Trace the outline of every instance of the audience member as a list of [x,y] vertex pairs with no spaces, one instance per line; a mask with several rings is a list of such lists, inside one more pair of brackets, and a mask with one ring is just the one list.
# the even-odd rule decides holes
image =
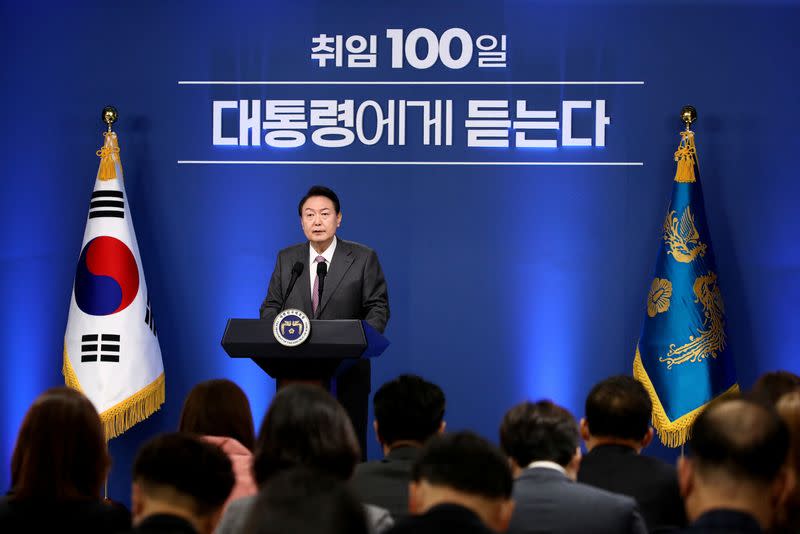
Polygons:
[[445,397],[441,389],[436,385],[414,375],[402,375],[379,387],[373,398],[375,419],[373,426],[383,450],[384,459],[357,465],[350,484],[362,501],[387,509],[396,520],[408,514],[408,490],[412,465],[424,443],[433,435],[444,430]]
[[133,467],[132,504],[135,527],[133,533],[162,533],[209,534],[213,532],[235,480],[229,458],[217,447],[189,434],[172,433],[158,436],[149,441],[139,450]]
[[764,373],[758,378],[750,391],[750,395],[753,399],[769,403],[773,407],[784,394],[794,391],[800,391],[800,376],[788,371],[782,370]]
[[[256,482],[260,491],[268,486],[271,478],[284,470],[296,467],[305,467],[326,473],[345,482],[351,477],[355,466],[361,457],[358,442],[349,417],[342,406],[326,391],[318,386],[303,384],[290,384],[280,389],[273,399],[261,425],[256,443],[253,469]],[[248,514],[255,500],[255,495],[233,501],[227,509],[217,530],[218,534],[232,534],[241,532]],[[371,505],[365,505],[370,526],[376,534],[384,531],[394,523],[388,511]]]
[[699,415],[693,426],[689,449],[691,456],[680,458],[678,464],[679,482],[685,501],[687,515],[691,523],[684,533],[758,533],[768,529],[780,503],[781,496],[785,495],[787,479],[784,465],[789,447],[789,433],[785,424],[771,407],[753,401],[741,399],[729,399],[715,402]]
[[123,507],[107,505],[101,498],[101,489],[110,465],[102,423],[93,405],[81,392],[65,387],[58,387],[46,391],[35,400],[23,419],[11,459],[11,491],[0,502],[0,532],[59,532],[108,533],[124,531],[130,527],[130,515]]
[[513,481],[507,461],[501,453],[484,439],[469,431],[432,437],[421,451],[413,467],[409,495],[409,509],[412,515],[399,522],[390,532],[396,534],[487,534],[493,532],[504,532],[507,528],[514,507],[511,497]]
[[225,505],[236,499],[255,494],[257,489],[252,473],[253,456],[252,452],[255,442],[255,435],[252,414],[247,396],[235,382],[224,379],[216,379],[203,382],[195,386],[186,397],[181,414],[178,431],[196,434],[206,441],[219,447],[228,457],[232,464],[236,482]]
[[516,505],[509,530],[513,534],[545,533],[564,534],[604,534],[643,533],[647,532],[644,522],[638,511],[636,503],[632,498],[616,494],[575,481],[581,456],[578,427],[573,417],[567,410],[548,401],[544,400],[535,403],[527,402],[515,406],[505,415],[500,428],[501,445],[510,459],[512,470],[516,477],[513,494]]
[[340,478],[301,467],[285,470],[273,476],[255,501],[242,531],[251,534],[369,534],[364,508],[346,484]]
[[596,487],[635,498],[649,530],[675,528],[685,526],[686,518],[678,485],[676,468],[662,461],[639,454],[653,440],[653,430],[649,425],[652,409],[650,397],[642,384],[630,376],[614,376],[600,382],[590,391],[585,404],[585,418],[580,421],[580,430],[588,452],[581,460],[577,480]]
[[774,532],[782,534],[796,533],[800,532],[800,389],[782,396],[777,403],[776,408],[780,416],[786,424],[790,433],[790,452],[786,462],[791,478],[791,486],[787,486],[786,494],[783,505],[778,512]]

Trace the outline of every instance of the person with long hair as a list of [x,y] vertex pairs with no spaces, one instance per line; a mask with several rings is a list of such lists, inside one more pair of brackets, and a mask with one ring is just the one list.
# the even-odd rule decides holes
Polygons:
[[90,401],[81,392],[65,387],[48,389],[36,399],[28,410],[22,422],[11,459],[11,490],[0,502],[0,532],[55,532],[110,533],[123,531],[130,528],[130,515],[123,507],[106,504],[101,497],[101,489],[111,463],[99,415]]
[[247,396],[239,386],[227,379],[215,379],[199,383],[188,394],[183,405],[178,430],[182,432],[194,434],[206,441],[219,447],[231,460],[236,481],[225,506],[234,500],[256,494],[257,488],[252,475],[253,453],[255,434],[251,409]]
[[[267,487],[273,477],[289,469],[303,467],[342,481],[349,480],[361,455],[357,437],[347,413],[334,397],[321,387],[307,384],[291,384],[281,388],[273,399],[260,427],[256,444],[253,469],[255,480],[261,492]],[[241,532],[254,505],[256,497],[246,497],[232,502],[226,511],[217,529],[217,534],[231,534]],[[369,505],[364,505],[372,532],[383,532],[394,523],[386,510]]]
[[790,447],[786,465],[794,484],[788,492],[775,520],[775,525],[772,532],[784,534],[800,532],[800,388],[780,396],[776,406],[778,413],[786,424],[790,434]]

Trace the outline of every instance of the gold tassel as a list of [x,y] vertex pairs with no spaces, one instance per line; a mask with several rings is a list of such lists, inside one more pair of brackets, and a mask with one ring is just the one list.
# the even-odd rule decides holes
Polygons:
[[[675,448],[683,445],[691,436],[691,429],[694,422],[708,404],[703,405],[673,421],[669,420],[645,369],[642,363],[638,345],[637,345],[633,368],[633,377],[643,384],[649,395],[653,406],[652,417],[652,422],[662,443],[668,447]],[[739,384],[734,384],[727,391],[720,395],[717,399],[739,392]]]
[[71,365],[68,355],[67,350],[66,339],[64,343],[63,358],[62,373],[65,379],[65,385],[80,392],[83,392],[75,372]]
[[158,410],[165,401],[165,379],[163,371],[155,380],[125,400],[100,414],[101,420],[103,423],[107,441],[118,436],[136,424],[142,421]]
[[[128,398],[100,414],[100,418],[103,425],[106,441],[116,437],[151,415],[160,408],[165,401],[165,379],[163,371],[155,380]],[[68,356],[65,343],[64,347],[62,372],[67,386],[77,390],[83,392]]]
[[98,174],[98,180],[106,181],[118,178],[116,166],[119,165],[120,173],[122,172],[121,160],[119,155],[120,151],[116,134],[113,132],[104,132],[105,139],[104,146],[95,153],[101,158]]
[[684,183],[692,183],[696,181],[695,171],[694,170],[696,162],[696,149],[694,141],[694,133],[690,130],[679,132],[682,138],[677,151],[674,153],[674,160],[678,163],[674,181]]

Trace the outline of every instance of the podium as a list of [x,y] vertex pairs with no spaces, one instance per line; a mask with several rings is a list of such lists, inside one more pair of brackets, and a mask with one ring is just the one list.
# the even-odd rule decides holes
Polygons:
[[361,320],[311,320],[310,334],[304,343],[293,347],[284,346],[274,338],[272,320],[254,319],[229,319],[221,343],[227,354],[233,358],[250,358],[270,376],[280,382],[295,381],[318,381],[324,383],[340,374],[360,360],[379,356],[389,346],[389,341],[366,322]]

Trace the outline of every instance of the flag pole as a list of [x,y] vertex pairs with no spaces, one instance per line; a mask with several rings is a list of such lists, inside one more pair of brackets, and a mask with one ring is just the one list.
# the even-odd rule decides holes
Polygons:
[[[102,121],[107,125],[107,131],[110,135],[112,131],[112,126],[118,119],[118,112],[114,106],[107,106],[102,109],[101,117]],[[110,471],[106,475],[104,482],[104,500],[108,501],[108,483],[110,475]],[[106,442],[108,446],[108,438]]]
[[[682,108],[681,113],[681,119],[685,124],[687,133],[691,131],[691,124],[697,120],[697,113],[696,108],[690,105],[687,105]],[[685,453],[685,443],[681,443],[680,457],[684,459]]]

